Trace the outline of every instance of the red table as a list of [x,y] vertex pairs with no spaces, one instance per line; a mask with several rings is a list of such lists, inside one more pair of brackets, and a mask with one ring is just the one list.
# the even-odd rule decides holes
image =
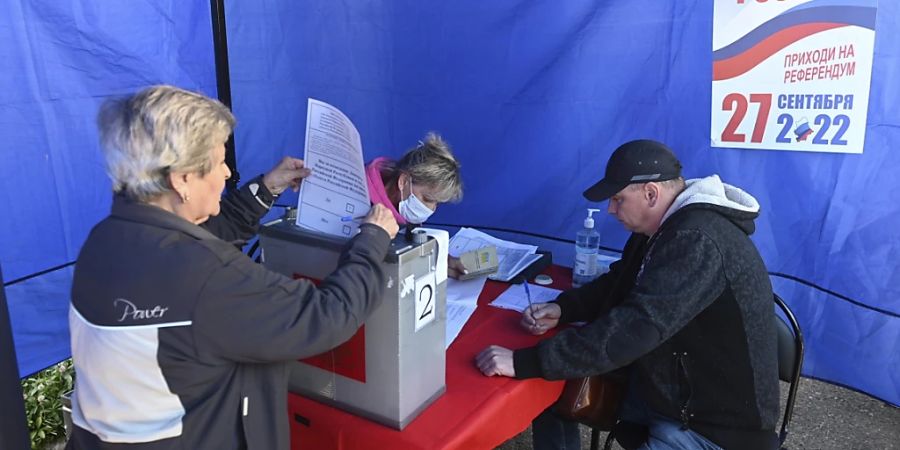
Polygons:
[[[474,364],[475,355],[491,343],[514,349],[535,345],[542,338],[527,334],[519,325],[520,313],[486,306],[510,285],[488,280],[478,300],[478,307],[446,353],[446,393],[424,411],[401,432],[296,394],[289,394],[292,449],[491,449],[520,433],[530,425],[531,420],[558,398],[564,385],[562,381],[552,382],[540,379],[517,380],[505,377],[484,377]],[[545,272],[555,279],[552,287],[563,289],[571,285],[571,269],[551,265]],[[308,420],[308,426],[293,419],[296,414]]]

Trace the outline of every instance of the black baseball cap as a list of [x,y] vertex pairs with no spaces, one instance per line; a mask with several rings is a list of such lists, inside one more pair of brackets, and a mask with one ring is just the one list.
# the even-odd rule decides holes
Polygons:
[[672,151],[662,143],[651,140],[634,140],[619,146],[613,153],[607,163],[604,178],[583,192],[584,197],[591,201],[598,202],[606,200],[620,191],[630,184],[670,180],[680,177],[682,166]]

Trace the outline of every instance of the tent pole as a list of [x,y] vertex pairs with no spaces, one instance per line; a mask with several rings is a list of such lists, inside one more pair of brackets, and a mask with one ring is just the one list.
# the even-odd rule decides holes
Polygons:
[[4,418],[0,422],[0,441],[6,449],[30,449],[26,420],[21,382],[19,378],[19,374],[7,304],[2,281],[2,272],[0,272],[0,404],[4,405]]
[[[232,110],[230,75],[225,17],[224,0],[211,0],[211,13],[215,58],[218,99],[228,108]],[[226,143],[226,153],[225,160],[232,174],[231,178],[227,182],[227,187],[229,191],[236,188],[240,180],[240,176],[237,170],[234,138],[233,133]]]

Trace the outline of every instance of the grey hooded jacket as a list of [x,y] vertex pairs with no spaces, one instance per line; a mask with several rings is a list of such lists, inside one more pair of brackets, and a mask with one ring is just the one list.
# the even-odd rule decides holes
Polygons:
[[584,327],[565,329],[534,347],[514,351],[515,376],[566,379],[604,373],[630,365],[631,379],[644,401],[655,411],[682,423],[726,449],[767,449],[776,444],[774,429],[777,419],[778,397],[777,353],[772,288],[763,262],[749,236],[755,229],[753,221],[758,215],[759,204],[748,194],[713,177],[689,181],[666,214],[658,231],[652,238],[634,233],[627,243],[621,260],[611,265],[611,271],[581,288],[564,292],[556,301],[562,309],[561,322],[589,321]]

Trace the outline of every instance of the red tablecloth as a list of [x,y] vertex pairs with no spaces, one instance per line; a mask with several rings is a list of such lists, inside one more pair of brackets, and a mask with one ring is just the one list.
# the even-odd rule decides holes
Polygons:
[[[507,288],[508,284],[488,280],[478,300],[479,305],[447,352],[446,393],[424,411],[401,432],[296,394],[289,395],[289,412],[291,419],[292,449],[486,449],[494,448],[527,428],[532,419],[557,399],[564,382],[551,382],[539,379],[517,380],[505,377],[484,377],[474,364],[475,355],[488,345],[496,344],[515,349],[536,344],[541,338],[527,334],[518,326],[520,313],[486,306]],[[554,279],[553,287],[563,289],[571,285],[571,270],[552,265],[545,272]],[[295,414],[308,420],[308,426],[294,419]]]

